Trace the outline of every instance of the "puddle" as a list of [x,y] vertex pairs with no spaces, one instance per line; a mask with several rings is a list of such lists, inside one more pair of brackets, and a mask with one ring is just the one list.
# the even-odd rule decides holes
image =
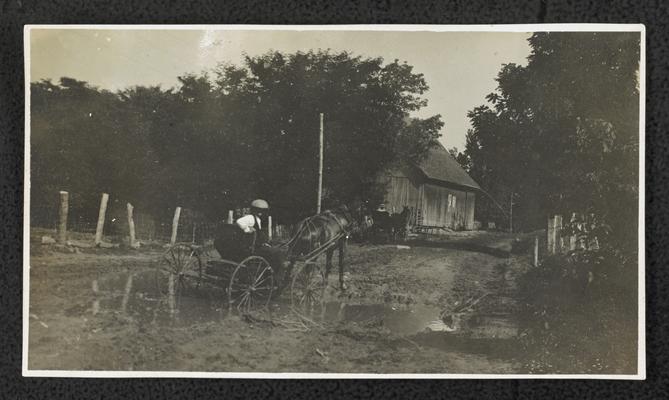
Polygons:
[[325,320],[332,322],[351,322],[369,326],[382,326],[394,333],[402,335],[409,335],[424,331],[430,322],[438,318],[440,311],[438,308],[424,305],[415,305],[410,308],[394,308],[387,305],[381,304],[362,305],[358,304],[349,304],[334,302],[326,304]]
[[519,334],[519,330],[517,321],[509,315],[475,315],[469,322],[469,330],[473,339],[516,339]]
[[387,328],[390,332],[401,335],[411,335],[421,333],[445,333],[473,339],[516,339],[519,332],[517,323],[511,315],[505,314],[481,314],[473,313],[453,316],[440,320],[440,309],[436,307],[423,305],[416,305],[405,308],[395,308],[382,304],[348,304],[336,302],[327,303],[324,320],[328,322],[350,322],[370,327],[377,326]]
[[225,295],[220,289],[216,291],[203,289],[191,296],[185,295],[176,299],[162,294],[158,289],[154,272],[149,270],[140,272],[108,275],[92,281],[91,288],[92,299],[90,304],[77,304],[65,310],[65,315],[87,317],[102,314],[117,314],[131,319],[141,324],[152,324],[176,326],[186,326],[198,323],[220,320],[227,312]]
[[434,326],[416,335],[412,339],[417,343],[444,351],[456,351],[475,354],[482,354],[496,358],[507,359],[517,357],[521,350],[518,338],[519,332],[518,321],[511,314],[473,314],[451,317],[450,321],[453,325]]
[[[410,337],[420,344],[444,350],[455,350],[480,353],[498,353],[509,347],[518,348],[515,344],[518,333],[518,323],[508,314],[482,314],[471,313],[440,320],[440,308],[424,305],[415,305],[404,307],[394,307],[384,304],[351,304],[340,302],[331,302],[326,304],[321,320],[330,323],[353,323],[365,328],[384,328],[397,335]],[[227,300],[222,290],[201,288],[192,294],[179,297],[178,301],[159,292],[153,271],[143,271],[105,276],[91,282],[91,302],[87,304],[77,304],[65,310],[66,315],[87,317],[109,314],[119,315],[141,324],[156,324],[160,326],[187,326],[195,324],[221,320],[227,316]],[[277,317],[290,313],[290,309],[285,303],[278,301],[271,304],[272,316]]]
[[368,328],[383,327],[395,334],[409,338],[419,345],[436,349],[441,351],[479,354],[501,359],[512,359],[518,356],[520,349],[518,339],[519,331],[518,322],[512,314],[499,313],[495,314],[480,314],[475,312],[446,317],[445,321],[440,319],[440,308],[422,305],[415,305],[408,308],[394,308],[383,304],[361,305],[334,302],[327,304],[324,319],[330,322],[340,322],[355,323]]
[[[69,316],[88,316],[113,313],[130,318],[141,324],[150,324],[186,326],[198,323],[220,320],[227,315],[227,299],[223,290],[201,287],[189,295],[180,296],[177,300],[161,293],[157,288],[154,271],[143,271],[104,276],[91,282],[92,301],[88,304],[78,304],[64,311]],[[424,331],[429,323],[438,318],[440,309],[417,304],[409,308],[395,308],[382,304],[363,305],[333,302],[327,304],[323,318],[326,322],[351,322],[367,327],[382,326],[398,335],[410,335]],[[273,316],[278,317],[290,313],[290,308],[280,300],[271,304]]]

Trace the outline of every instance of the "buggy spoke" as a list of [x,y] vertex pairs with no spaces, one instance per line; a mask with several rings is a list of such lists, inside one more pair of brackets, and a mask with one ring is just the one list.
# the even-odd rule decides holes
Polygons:
[[238,304],[239,305],[243,304],[246,300],[248,296],[248,292],[242,292],[239,297],[236,298],[239,299]]
[[255,287],[257,289],[259,286],[260,285],[264,283],[268,280],[271,279],[271,276],[266,276],[262,281],[254,283],[253,287]]
[[321,304],[324,296],[324,276],[321,265],[308,263],[303,265],[303,267],[297,271],[293,279],[292,292],[291,296],[293,305],[308,311]]
[[239,263],[232,274],[229,285],[229,300],[231,304],[236,302],[236,308],[241,312],[250,312],[268,305],[273,289],[273,273],[272,269],[264,258],[257,256],[251,256]]
[[[260,265],[256,270],[257,277],[256,278],[254,282],[254,285],[258,283],[259,280],[265,276],[270,275],[266,273],[269,271],[270,273],[272,270],[270,266],[267,266],[263,268]],[[260,271],[260,273],[257,273],[257,271]]]

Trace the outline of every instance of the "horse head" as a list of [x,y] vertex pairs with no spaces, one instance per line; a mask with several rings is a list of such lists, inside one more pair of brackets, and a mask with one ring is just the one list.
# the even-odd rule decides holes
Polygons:
[[341,205],[333,209],[325,211],[324,214],[328,214],[334,219],[337,224],[344,232],[349,233],[356,232],[360,227],[358,220],[354,217],[354,213],[350,210],[348,206],[344,205]]

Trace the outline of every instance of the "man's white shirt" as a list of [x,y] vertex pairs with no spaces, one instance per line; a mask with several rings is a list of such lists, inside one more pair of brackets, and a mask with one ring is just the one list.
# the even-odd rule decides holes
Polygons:
[[246,233],[250,233],[253,232],[253,228],[257,220],[258,227],[261,228],[261,223],[260,219],[253,215],[249,214],[242,217],[236,220],[236,224]]

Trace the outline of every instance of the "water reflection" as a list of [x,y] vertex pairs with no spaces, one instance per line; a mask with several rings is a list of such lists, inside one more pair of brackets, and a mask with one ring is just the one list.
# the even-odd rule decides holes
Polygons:
[[92,311],[93,315],[95,315],[99,313],[100,309],[100,302],[98,297],[99,293],[98,283],[97,279],[92,281],[92,290],[94,298],[92,306]]
[[165,276],[166,281],[166,294],[161,291],[156,281],[156,276],[153,271],[129,272],[122,274],[116,274],[96,279],[91,282],[92,300],[92,307],[86,311],[79,308],[72,308],[71,313],[90,312],[94,315],[109,313],[116,313],[142,324],[153,324],[169,326],[181,326],[221,319],[224,315],[225,296],[221,293],[209,293],[205,291],[184,295],[176,292],[176,281],[173,275]]
[[121,313],[125,314],[126,313],[128,301],[132,290],[133,278],[133,274],[129,273],[126,281],[121,307]]
[[171,315],[175,315],[177,310],[176,309],[176,300],[175,281],[175,277],[173,274],[169,274],[168,279],[168,294],[167,292],[168,299],[169,311]]
[[[84,306],[71,307],[70,313],[77,315],[93,315],[116,314],[136,323],[163,326],[184,326],[221,320],[227,316],[227,297],[223,290],[202,288],[183,295],[175,293],[176,281],[173,276],[167,277],[160,290],[156,282],[156,276],[153,271],[129,272],[102,277],[91,281],[92,307]],[[490,315],[471,313],[458,316],[457,320],[444,320],[438,307],[416,304],[405,307],[395,307],[385,304],[359,304],[343,302],[328,302],[317,314],[314,320],[328,325],[353,324],[365,329],[381,329],[400,336],[408,336],[419,343],[442,348],[461,347],[465,345],[479,348],[481,344],[471,345],[476,342],[485,343],[489,342],[488,347],[494,346],[495,341],[515,340],[519,334],[517,321],[508,315]],[[277,299],[271,303],[268,318],[281,319],[293,312],[284,299]]]
[[326,320],[341,322],[350,322],[369,327],[382,327],[387,329],[393,333],[404,335],[414,334],[425,330],[429,323],[439,316],[440,310],[436,307],[418,304],[408,307],[395,307],[383,304],[354,304],[338,303],[329,303],[326,307],[325,316]]

